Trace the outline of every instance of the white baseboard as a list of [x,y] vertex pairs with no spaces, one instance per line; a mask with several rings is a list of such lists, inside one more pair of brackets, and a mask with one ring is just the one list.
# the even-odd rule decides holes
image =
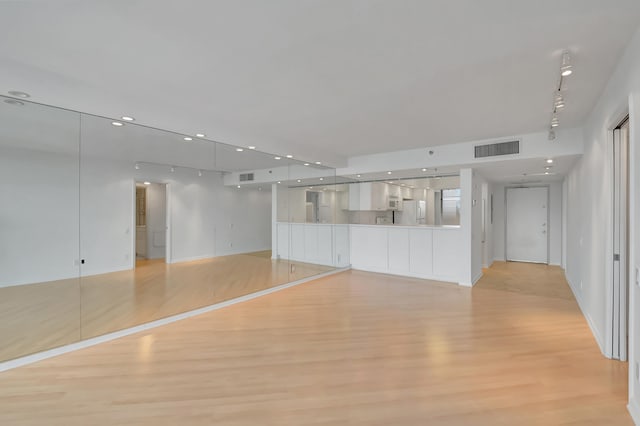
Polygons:
[[604,340],[598,331],[591,317],[588,312],[584,308],[584,304],[582,300],[580,292],[576,290],[575,284],[571,280],[565,270],[565,277],[569,285],[580,308],[582,313],[586,320],[590,328],[596,342],[602,353],[606,358],[610,358],[605,350],[604,344]]
[[175,322],[181,320],[243,302],[250,300],[311,281],[348,270],[350,268],[341,268],[278,286],[253,293],[212,305],[197,309],[154,321],[89,339],[14,359],[0,363],[0,372],[16,368],[67,353],[93,346],[122,337],[130,335]]
[[627,408],[635,424],[635,425],[640,426],[640,406],[637,400],[638,399],[632,398],[627,406]]

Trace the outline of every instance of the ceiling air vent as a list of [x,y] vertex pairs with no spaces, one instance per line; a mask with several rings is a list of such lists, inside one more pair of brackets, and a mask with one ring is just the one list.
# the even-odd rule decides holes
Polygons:
[[504,155],[517,154],[519,153],[519,140],[511,141],[492,144],[475,146],[475,158],[479,158]]
[[244,174],[240,174],[239,177],[240,182],[254,181],[254,173],[242,173]]

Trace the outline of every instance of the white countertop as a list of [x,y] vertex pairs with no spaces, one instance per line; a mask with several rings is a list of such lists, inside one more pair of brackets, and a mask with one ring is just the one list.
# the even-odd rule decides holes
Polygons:
[[303,225],[326,226],[342,226],[365,227],[374,227],[381,228],[385,227],[396,228],[410,228],[433,229],[460,229],[460,225],[442,225],[438,226],[434,225],[412,225],[390,224],[343,224],[321,223],[292,222],[276,222],[279,224]]

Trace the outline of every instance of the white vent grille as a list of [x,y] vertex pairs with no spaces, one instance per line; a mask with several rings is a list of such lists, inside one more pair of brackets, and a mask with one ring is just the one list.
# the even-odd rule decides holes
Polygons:
[[245,174],[240,174],[239,177],[240,182],[254,181],[254,173],[243,173]]
[[486,157],[506,155],[519,154],[519,141],[517,140],[515,141],[511,141],[499,143],[484,145],[475,146],[475,158],[481,158]]

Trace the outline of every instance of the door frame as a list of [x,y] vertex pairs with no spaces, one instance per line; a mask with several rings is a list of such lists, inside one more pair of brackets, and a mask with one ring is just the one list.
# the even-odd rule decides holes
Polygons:
[[504,189],[504,209],[505,213],[504,218],[504,251],[505,261],[508,262],[508,248],[507,244],[508,230],[508,203],[507,201],[508,189],[527,188],[538,188],[542,187],[547,189],[547,230],[546,234],[547,244],[547,258],[545,263],[539,263],[549,265],[550,261],[550,209],[550,184],[530,184],[532,185],[523,184],[521,185],[507,185]]
[[[132,192],[131,197],[132,205],[131,222],[130,229],[132,229],[130,241],[131,246],[129,251],[132,253],[131,260],[130,269],[136,269],[136,213],[137,215],[136,183],[146,181],[163,185],[165,186],[165,226],[166,230],[165,241],[165,263],[168,264],[172,263],[171,252],[171,210],[170,208],[171,204],[170,200],[171,198],[170,183],[148,179],[142,179],[134,178],[132,182]],[[148,209],[146,213],[148,216]]]
[[[628,360],[630,349],[630,339],[626,339],[630,329],[630,303],[631,281],[633,277],[632,244],[632,197],[631,190],[632,180],[631,123],[629,111],[625,111],[618,118],[608,132],[608,144],[607,151],[609,170],[611,182],[611,193],[607,227],[609,234],[607,240],[605,268],[606,276],[606,307],[605,356],[609,358],[624,361]],[[616,202],[615,186],[616,160],[615,149],[616,133],[626,122],[629,126],[626,150],[626,215],[626,254],[626,261],[623,269],[626,273],[626,285],[616,289],[615,279],[614,256],[615,252]],[[618,298],[619,303],[616,310],[616,291],[622,291]],[[621,334],[625,334],[624,338],[620,339]],[[613,331],[617,328],[618,332]]]

